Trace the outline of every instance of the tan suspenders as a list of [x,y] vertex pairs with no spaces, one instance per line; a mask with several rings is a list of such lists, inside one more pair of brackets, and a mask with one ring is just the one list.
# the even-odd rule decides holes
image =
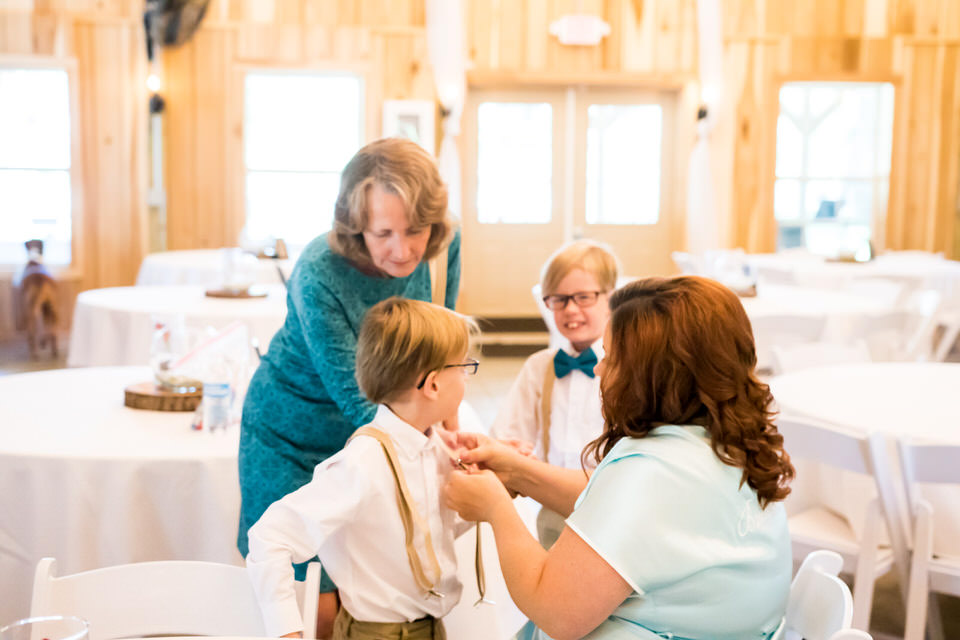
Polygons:
[[[434,587],[441,576],[441,570],[434,549],[429,527],[418,511],[409,491],[392,442],[387,434],[371,426],[365,426],[360,428],[351,436],[351,440],[360,434],[374,438],[380,443],[388,462],[396,484],[398,505],[405,534],[405,542],[408,559],[415,581],[421,589],[431,595],[442,596]],[[427,578],[420,556],[415,547],[414,536],[417,527],[422,530],[428,558],[435,577],[432,581]]]
[[[405,545],[409,563],[416,583],[425,593],[438,597],[444,597],[436,588],[441,575],[441,571],[432,542],[429,525],[420,514],[407,486],[393,443],[388,435],[375,427],[369,425],[356,429],[350,440],[362,434],[374,438],[380,443],[388,462],[396,484],[398,506],[405,534]],[[485,577],[482,564],[480,532],[478,522],[475,559],[476,579],[481,601],[484,601],[485,587]],[[415,533],[418,528],[422,530],[428,560],[435,577],[432,581],[427,577],[419,554],[415,546]]]
[[549,452],[552,404],[552,393],[554,385],[556,379],[554,367],[554,360],[552,356],[548,361],[545,374],[541,398],[540,425],[542,439],[544,462],[547,462]]

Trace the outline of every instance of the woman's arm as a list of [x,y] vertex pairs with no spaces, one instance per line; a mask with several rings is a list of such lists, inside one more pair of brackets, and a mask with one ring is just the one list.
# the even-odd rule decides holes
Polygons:
[[446,490],[447,504],[469,520],[484,520],[490,522],[494,531],[502,571],[511,597],[520,609],[541,629],[556,640],[580,638],[601,624],[632,592],[630,585],[605,561],[570,528],[565,528],[557,542],[548,552],[532,537],[514,508],[505,489],[491,472],[471,474],[457,471],[452,475]]
[[459,434],[458,444],[468,450],[461,450],[461,459],[465,464],[475,463],[494,472],[506,488],[512,491],[532,498],[541,504],[565,516],[572,513],[575,502],[585,487],[589,477],[586,471],[557,467],[521,454],[515,449],[480,434]]
[[290,298],[296,311],[309,353],[307,354],[323,381],[324,387],[345,418],[357,428],[370,422],[375,414],[376,406],[365,399],[360,391],[355,378],[355,364],[357,335],[350,323],[343,303],[323,281],[327,276],[318,265],[305,266],[302,277],[290,281]]

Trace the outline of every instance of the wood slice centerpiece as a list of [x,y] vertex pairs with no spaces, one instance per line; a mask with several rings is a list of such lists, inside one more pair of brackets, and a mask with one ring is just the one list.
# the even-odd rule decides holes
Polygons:
[[195,391],[181,393],[165,388],[151,381],[128,385],[124,390],[124,402],[125,406],[136,409],[160,411],[178,411],[183,412],[194,411],[202,400],[202,388],[198,387]]
[[263,298],[268,295],[266,291],[257,287],[250,287],[246,289],[229,289],[225,288],[215,289],[209,289],[204,292],[207,297],[221,298],[238,299]]

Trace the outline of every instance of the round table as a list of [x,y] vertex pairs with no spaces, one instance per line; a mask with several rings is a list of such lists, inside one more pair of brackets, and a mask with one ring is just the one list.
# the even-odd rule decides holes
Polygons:
[[237,457],[239,428],[215,435],[190,429],[192,413],[140,411],[123,406],[124,386],[152,378],[148,367],[114,367],[106,368],[64,369],[0,377],[0,515],[0,625],[27,615],[34,568],[41,557],[56,556],[61,574],[128,562],[173,559],[204,560],[238,564],[241,560],[235,545],[239,508]]
[[[143,259],[137,277],[136,285],[199,285],[207,287],[218,287],[223,285],[224,263],[223,249],[199,249],[170,251],[149,254]],[[288,279],[296,260],[296,256],[284,260],[258,259],[254,275],[254,284],[281,284],[277,267],[283,271],[284,275]]]
[[[771,391],[782,414],[802,416],[839,425],[846,429],[868,432],[881,431],[893,441],[897,438],[915,438],[939,443],[960,444],[960,406],[954,402],[954,394],[960,387],[960,365],[947,363],[907,363],[897,362],[839,365],[807,369],[775,377],[770,380]],[[834,509],[847,517],[859,534],[868,500],[875,494],[872,483],[852,474],[833,474],[823,470],[799,475],[795,484],[802,499],[813,499]],[[960,556],[960,494],[952,487],[925,487],[922,494],[935,506],[935,547]],[[891,445],[892,466],[898,474],[900,469],[895,450]],[[893,484],[899,489],[903,482],[898,475]],[[789,496],[787,502],[788,511],[792,500]]]
[[85,291],[79,294],[75,306],[67,362],[69,366],[100,366],[145,365],[149,363],[151,341],[156,320],[183,317],[186,326],[203,328],[209,326],[220,330],[237,320],[246,325],[250,337],[258,339],[262,350],[266,350],[272,337],[282,325],[286,316],[286,289],[281,285],[266,285],[267,296],[263,298],[233,299],[207,297],[203,286],[182,285],[178,286],[152,286],[118,287]]

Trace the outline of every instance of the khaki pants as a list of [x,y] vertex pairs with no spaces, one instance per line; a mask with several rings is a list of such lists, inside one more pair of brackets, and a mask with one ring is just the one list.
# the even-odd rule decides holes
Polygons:
[[332,640],[446,640],[446,636],[442,621],[431,617],[425,618],[411,622],[393,623],[386,623],[362,621],[356,620],[347,612],[345,608],[341,607],[335,620]]

